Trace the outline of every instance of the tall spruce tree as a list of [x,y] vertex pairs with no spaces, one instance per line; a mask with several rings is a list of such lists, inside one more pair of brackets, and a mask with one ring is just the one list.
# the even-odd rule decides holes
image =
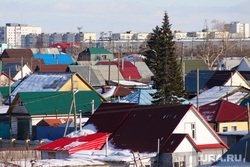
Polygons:
[[147,57],[146,61],[145,61],[154,74],[154,81],[153,88],[158,90],[153,96],[155,100],[156,98],[155,104],[177,104],[182,102],[178,97],[184,97],[185,92],[184,87],[184,83],[181,74],[181,70],[176,58],[173,37],[171,30],[171,23],[170,25],[167,12],[165,12],[163,20],[161,27],[156,26],[148,42],[149,50],[147,51],[145,56]]

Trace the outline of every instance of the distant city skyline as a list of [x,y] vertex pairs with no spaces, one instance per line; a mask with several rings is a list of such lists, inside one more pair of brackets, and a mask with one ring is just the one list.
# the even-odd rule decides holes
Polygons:
[[250,1],[246,0],[240,0],[236,1],[230,0],[223,0],[217,1],[213,0],[207,1],[199,1],[191,0],[187,1],[183,0],[170,0],[166,1],[160,0],[148,1],[136,0],[138,1],[126,0],[117,1],[113,0],[100,1],[102,0],[74,0],[70,1],[62,0],[46,0],[40,1],[24,0],[20,1],[16,0],[1,1],[0,20],[0,26],[5,26],[6,23],[16,23],[27,24],[31,26],[35,26],[42,27],[42,32],[47,33],[52,33],[57,32],[61,33],[70,32],[79,32],[78,27],[82,27],[81,32],[94,32],[96,33],[112,31],[114,33],[120,33],[132,30],[138,32],[146,32],[150,33],[157,25],[161,26],[165,10],[168,14],[172,30],[180,30],[184,32],[196,31],[200,31],[204,28],[206,19],[208,28],[212,28],[211,21],[216,20],[226,23],[237,21],[241,23],[250,23],[250,12],[248,8],[250,5]]

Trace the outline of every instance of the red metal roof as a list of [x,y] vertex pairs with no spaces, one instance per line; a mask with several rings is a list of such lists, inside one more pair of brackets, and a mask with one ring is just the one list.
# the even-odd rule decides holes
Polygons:
[[198,148],[202,150],[203,149],[212,149],[215,148],[213,149],[220,148],[229,148],[224,145],[219,143],[215,143],[217,144],[211,144],[197,145]]
[[37,148],[35,149],[38,150],[42,150],[61,151],[68,151],[69,155],[79,151],[86,150],[98,150],[104,145],[106,141],[106,137],[110,137],[110,133],[96,133],[90,135],[77,137],[73,138],[62,138],[44,145]]
[[[60,119],[44,119],[37,123],[37,126],[51,126],[56,127],[66,122],[67,120],[67,118],[62,118]],[[70,117],[69,121],[73,121],[72,117],[71,119]]]
[[136,105],[137,104],[127,103],[102,103],[95,112],[94,115],[92,115],[86,123],[85,126],[89,124],[93,124],[96,128],[98,133],[113,133],[124,120],[131,111]]
[[166,143],[169,138],[176,127],[185,114],[188,112],[192,105],[155,105],[147,106],[137,105],[130,113],[116,131],[112,134],[110,142],[112,143],[115,148],[120,149],[129,149],[133,151],[144,152],[157,152],[157,143],[158,139],[161,139],[161,144]]
[[[129,80],[129,79],[133,80],[137,80],[141,78],[141,77],[137,68],[137,67],[130,62],[128,61],[124,61],[123,63],[121,60],[119,64],[120,66],[119,70],[125,80]],[[102,65],[109,65],[109,61],[100,61],[99,63]],[[116,65],[118,68],[118,61],[111,61],[111,65]]]
[[217,121],[215,122],[226,121],[246,121],[247,119],[247,111],[246,113],[247,108],[243,107],[233,103],[223,100],[218,100],[205,105],[204,105],[199,108],[200,112],[207,121],[212,122]]
[[60,48],[64,49],[68,47],[70,47],[76,45],[77,45],[78,47],[79,43],[57,43],[55,44],[50,46],[50,47],[55,48]]

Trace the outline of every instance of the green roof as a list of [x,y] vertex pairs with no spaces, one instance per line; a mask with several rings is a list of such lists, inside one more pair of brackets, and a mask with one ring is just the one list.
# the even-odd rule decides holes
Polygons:
[[[3,98],[4,97],[9,96],[9,87],[0,87],[0,92]],[[11,92],[14,88],[15,87],[11,87]]]
[[103,48],[88,48],[88,49],[91,55],[92,54],[113,54],[107,50]]
[[[29,115],[56,115],[67,114],[69,113],[72,100],[72,93],[68,91],[62,91],[60,92],[19,92],[18,94],[23,102],[24,105],[29,113]],[[96,91],[80,91],[75,94],[76,107],[76,111],[78,115],[80,110],[82,113],[91,112],[92,106],[91,101],[92,103],[92,99],[94,99],[94,108],[98,108],[102,101]],[[73,107],[71,113],[72,115],[73,113]]]
[[[188,74],[190,71],[199,69],[200,70],[209,70],[207,65],[205,64],[204,60],[200,59],[183,59],[183,61],[185,64],[185,74]],[[180,61],[182,60],[178,60],[178,63],[182,62]]]

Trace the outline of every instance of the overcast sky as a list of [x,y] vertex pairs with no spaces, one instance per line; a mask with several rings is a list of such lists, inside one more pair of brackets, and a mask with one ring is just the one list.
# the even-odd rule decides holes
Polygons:
[[180,30],[184,32],[193,31],[201,31],[204,27],[205,20],[207,20],[208,28],[212,28],[211,20],[216,20],[227,23],[234,21],[238,21],[242,23],[250,23],[250,0],[175,0],[6,0],[0,2],[0,26],[5,26],[6,23],[18,23],[27,24],[31,26],[38,26],[42,27],[42,31],[46,33],[61,32],[78,32],[77,27],[82,27],[82,32],[95,32],[99,35],[101,31],[106,32],[111,31],[115,33],[125,32],[130,30],[140,32],[152,32],[156,25],[161,26],[163,17],[165,10],[168,14],[169,18],[173,30]]

